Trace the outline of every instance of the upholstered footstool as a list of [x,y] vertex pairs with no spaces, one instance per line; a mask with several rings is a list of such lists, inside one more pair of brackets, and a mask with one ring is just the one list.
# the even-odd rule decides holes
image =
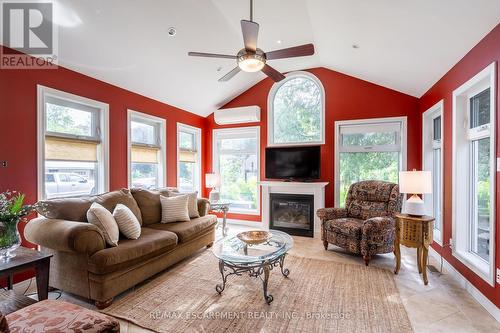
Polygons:
[[10,331],[12,333],[25,332],[36,333],[40,332],[63,333],[69,332],[88,333],[120,332],[120,326],[117,320],[104,314],[62,301],[52,300],[44,300],[31,305],[9,314],[5,316],[7,321],[8,329],[3,328],[1,333]]

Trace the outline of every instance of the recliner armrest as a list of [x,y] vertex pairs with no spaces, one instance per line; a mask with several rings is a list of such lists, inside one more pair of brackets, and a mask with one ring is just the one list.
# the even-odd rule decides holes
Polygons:
[[364,223],[362,231],[364,235],[365,234],[370,232],[373,230],[378,230],[395,229],[395,218],[391,216],[386,216],[384,217],[374,217],[366,220]]
[[346,218],[348,214],[347,215],[348,212],[346,208],[322,208],[317,210],[317,215],[322,221],[326,221],[339,218]]
[[86,222],[79,222],[56,219],[49,219],[44,217],[40,217],[34,219],[27,223],[24,232],[25,238],[29,241],[35,244],[58,251],[84,253],[91,255],[100,250],[104,249],[106,245],[103,234],[97,226]]
[[200,217],[207,215],[210,208],[210,203],[208,199],[204,198],[198,198],[197,200],[198,210]]

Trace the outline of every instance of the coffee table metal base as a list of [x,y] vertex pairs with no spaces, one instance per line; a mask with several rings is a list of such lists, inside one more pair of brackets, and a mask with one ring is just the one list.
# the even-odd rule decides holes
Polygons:
[[265,301],[269,304],[273,301],[273,296],[268,293],[268,283],[270,272],[273,268],[279,266],[281,272],[284,277],[288,277],[290,273],[289,269],[284,268],[284,261],[286,253],[272,260],[267,260],[254,264],[237,264],[222,260],[219,260],[219,268],[222,278],[222,284],[217,284],[215,288],[220,295],[224,290],[226,285],[227,279],[230,275],[235,275],[240,276],[247,272],[250,277],[261,278],[263,285],[263,292]]

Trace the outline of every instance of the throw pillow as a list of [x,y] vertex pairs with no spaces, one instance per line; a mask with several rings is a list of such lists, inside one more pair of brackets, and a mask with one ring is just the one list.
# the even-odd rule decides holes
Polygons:
[[95,225],[102,231],[105,238],[107,244],[114,247],[118,245],[119,233],[118,226],[111,212],[99,204],[94,202],[91,206],[87,213],[87,218],[90,223]]
[[114,217],[119,230],[123,235],[129,239],[138,239],[141,233],[141,226],[137,218],[130,209],[126,206],[122,204],[117,204],[113,212],[113,217]]
[[189,213],[188,208],[188,201],[189,199],[187,195],[183,195],[179,196],[170,197],[160,196],[160,200],[162,208],[162,216],[161,223],[165,223],[186,221],[190,221]]
[[188,196],[188,206],[189,216],[191,219],[200,217],[198,209],[198,192],[188,193],[181,193],[170,191],[169,192],[169,197],[173,197],[177,196],[186,195]]
[[140,223],[142,224],[141,212],[137,203],[131,193],[129,189],[123,189],[101,194],[95,197],[94,201],[100,204],[111,212],[112,212],[117,204],[123,204],[129,208],[134,214],[137,218]]

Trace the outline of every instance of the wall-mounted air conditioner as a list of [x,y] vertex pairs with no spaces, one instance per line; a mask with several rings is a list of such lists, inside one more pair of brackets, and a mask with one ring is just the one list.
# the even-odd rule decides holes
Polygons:
[[241,124],[241,123],[260,122],[260,106],[247,106],[245,107],[231,108],[227,109],[223,109],[215,111],[214,116],[215,122],[220,125]]

